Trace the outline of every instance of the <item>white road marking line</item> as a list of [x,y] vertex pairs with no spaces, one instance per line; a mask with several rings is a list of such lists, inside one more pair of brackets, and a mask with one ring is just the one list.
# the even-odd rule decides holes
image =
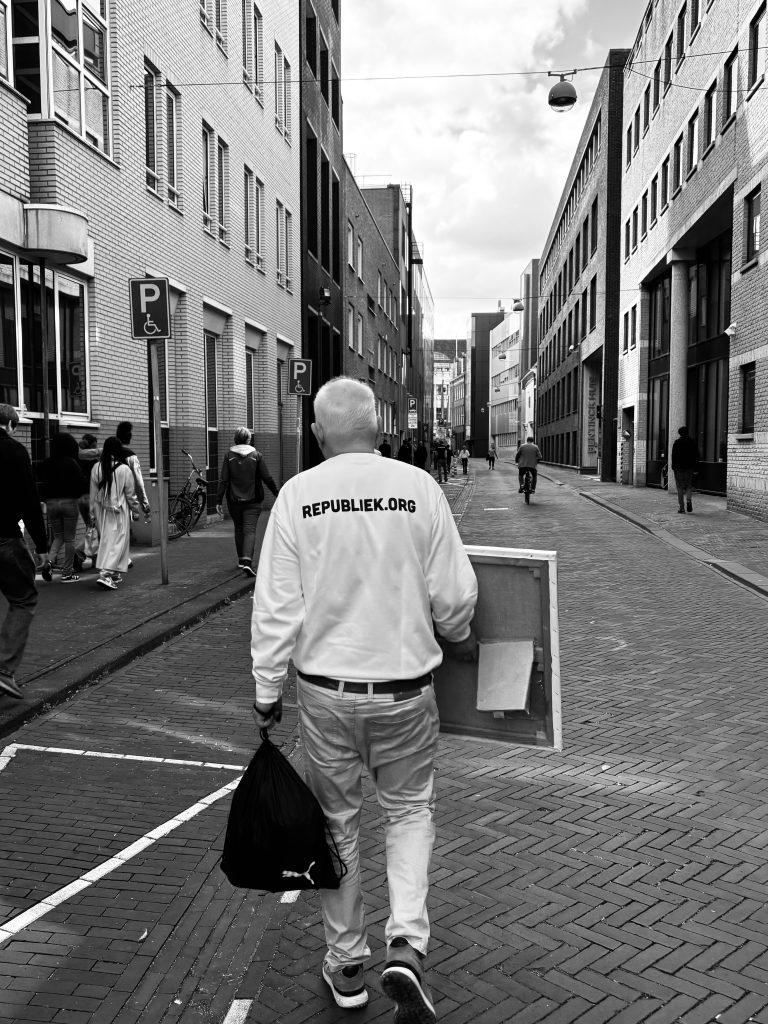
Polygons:
[[244,1024],[250,1009],[254,1001],[253,999],[235,999],[232,1003],[222,1023],[223,1024]]
[[0,945],[12,938],[31,923],[44,916],[67,900],[117,868],[123,867],[126,862],[181,825],[233,791],[239,783],[241,775],[222,787],[205,797],[168,821],[155,828],[113,857],[47,897],[39,903],[0,925]]
[[280,903],[294,903],[298,898],[300,894],[300,890],[295,890],[291,891],[287,891],[281,896]]
[[66,754],[78,756],[125,760],[172,765],[180,765],[190,767],[199,767],[237,771],[243,771],[246,766],[231,764],[164,758],[154,756],[113,753],[69,748],[62,748],[23,744],[12,744],[0,751],[0,772],[5,767],[10,759],[20,750],[25,750],[49,753]]
[[482,510],[487,511],[508,511],[510,507],[486,507]]

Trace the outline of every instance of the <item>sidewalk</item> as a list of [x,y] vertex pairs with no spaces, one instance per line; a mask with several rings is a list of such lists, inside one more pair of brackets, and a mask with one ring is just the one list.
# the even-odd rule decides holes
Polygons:
[[[237,570],[232,521],[211,517],[210,524],[168,544],[168,585],[161,584],[160,547],[132,547],[133,565],[118,592],[105,591],[96,586],[97,571],[85,568],[78,583],[63,586],[56,574],[50,584],[37,577],[39,601],[18,679],[24,691],[24,701],[0,700],[0,738],[12,732],[46,708],[57,704],[82,687],[122,667],[195,624],[223,606],[252,592],[254,581]],[[450,478],[444,489],[458,524],[469,503],[475,474]],[[256,551],[257,560],[269,516],[266,507],[258,524]],[[0,616],[5,615],[6,602],[0,595]]]
[[577,471],[542,464],[539,473],[560,486],[571,488],[585,498],[598,504],[669,545],[763,595],[768,597],[768,524],[726,509],[726,497],[694,493],[692,514],[678,515],[676,493],[649,487],[633,487],[603,482],[596,477],[580,475]]

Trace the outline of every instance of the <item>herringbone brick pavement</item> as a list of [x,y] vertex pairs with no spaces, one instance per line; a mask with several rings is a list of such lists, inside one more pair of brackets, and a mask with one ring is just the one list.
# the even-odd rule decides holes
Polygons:
[[[543,481],[530,508],[522,505],[511,470],[502,466],[489,477],[478,467],[474,495],[460,526],[467,542],[558,549],[565,747],[562,753],[445,736],[438,755],[438,831],[430,906],[433,934],[428,966],[441,1022],[582,1023],[768,1024],[768,835],[765,668],[768,654],[765,602],[561,487]],[[253,1024],[392,1020],[391,1006],[377,988],[387,907],[381,818],[369,787],[361,834],[373,952],[369,1007],[354,1014],[335,1008],[318,973],[324,945],[317,895],[303,893],[295,903],[232,890],[217,868],[227,806],[221,801],[0,947],[0,1013],[9,1019],[136,1024],[220,1024],[233,998],[255,1000],[246,1019]],[[15,742],[244,764],[254,744],[249,715],[248,604],[242,601],[22,731]],[[4,861],[20,867],[0,878],[4,906],[23,907],[127,840],[220,785],[227,772],[148,765],[73,768],[22,750],[3,773],[0,806],[12,825],[0,838]],[[300,767],[291,688],[281,739]]]

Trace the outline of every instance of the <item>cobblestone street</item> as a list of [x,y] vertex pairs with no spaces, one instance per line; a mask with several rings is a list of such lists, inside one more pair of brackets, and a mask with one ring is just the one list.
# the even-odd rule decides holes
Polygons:
[[[518,494],[515,467],[500,462],[492,473],[473,459],[471,481],[451,480],[446,486],[465,543],[558,550],[564,750],[559,752],[443,736],[438,759],[438,823],[430,906],[433,936],[427,967],[440,1022],[708,1024],[768,1024],[768,747],[766,599],[579,493],[593,484],[545,469],[529,507]],[[392,1020],[392,1004],[379,993],[386,897],[382,827],[377,806],[368,791],[362,841],[372,947],[369,1007],[353,1013],[336,1008],[319,973],[324,948],[318,896],[304,893],[295,900],[232,889],[218,868],[230,791],[253,750],[248,642],[249,600],[223,606],[203,621],[19,728],[0,744],[0,1020],[65,1024],[262,1024]],[[686,527],[690,546],[723,535],[722,508],[704,499]],[[293,687],[288,687],[286,715],[274,737],[300,766]],[[723,543],[713,554],[746,564],[745,551]],[[638,501],[674,501],[643,491]]]

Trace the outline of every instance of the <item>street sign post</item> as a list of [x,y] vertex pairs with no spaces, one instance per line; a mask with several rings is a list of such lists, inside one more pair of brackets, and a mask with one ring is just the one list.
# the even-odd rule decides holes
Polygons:
[[161,576],[162,584],[167,585],[169,581],[167,551],[168,510],[167,497],[164,484],[164,461],[162,443],[161,411],[157,341],[171,336],[170,323],[170,291],[168,278],[141,278],[129,280],[132,338],[149,340],[151,385],[153,404],[153,415],[155,458],[158,485]]
[[288,393],[300,396],[309,396],[312,392],[312,360],[301,358],[290,358],[288,361],[289,370],[288,389]]

